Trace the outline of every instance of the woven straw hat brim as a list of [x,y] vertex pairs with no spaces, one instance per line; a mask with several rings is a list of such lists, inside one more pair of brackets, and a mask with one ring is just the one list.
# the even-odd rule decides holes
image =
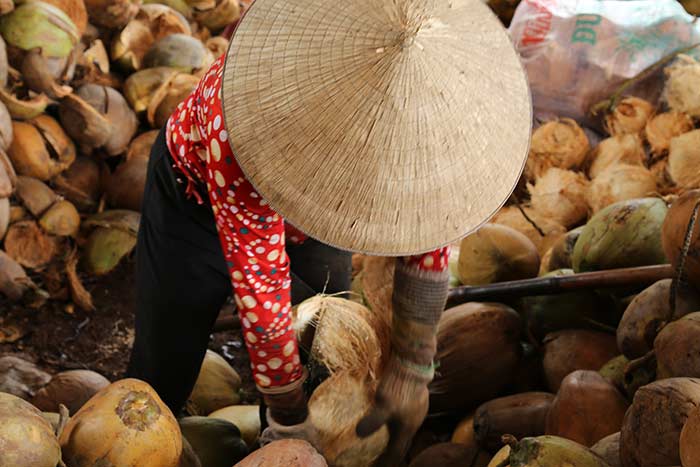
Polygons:
[[290,223],[324,243],[347,250],[386,256],[417,254],[451,243],[478,228],[504,204],[516,185],[527,157],[532,121],[530,95],[526,76],[507,32],[487,6],[478,0],[256,0],[242,19],[231,40],[223,77],[223,108],[233,152],[244,173],[265,200]]

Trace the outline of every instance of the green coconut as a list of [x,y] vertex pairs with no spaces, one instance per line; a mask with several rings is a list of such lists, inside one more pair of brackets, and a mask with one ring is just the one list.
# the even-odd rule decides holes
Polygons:
[[576,242],[572,258],[573,271],[580,272],[660,264],[666,262],[661,243],[661,229],[668,209],[663,200],[656,198],[642,198],[615,203],[596,213],[587,223]]
[[208,415],[222,408],[238,404],[240,400],[241,379],[237,372],[232,368],[224,358],[211,350],[207,350],[194,388],[187,402],[187,410],[194,415]]
[[183,436],[190,444],[203,466],[212,467],[230,467],[246,457],[248,453],[248,448],[246,444],[241,438],[240,430],[234,424],[224,420],[198,416],[181,418],[178,422]]

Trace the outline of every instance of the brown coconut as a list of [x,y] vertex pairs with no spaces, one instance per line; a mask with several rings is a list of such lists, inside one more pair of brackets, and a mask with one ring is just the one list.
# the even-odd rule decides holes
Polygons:
[[41,115],[30,121],[26,122],[13,122],[13,131],[15,136],[12,143],[8,149],[8,154],[17,173],[23,175],[34,177],[44,181],[48,180],[70,166],[76,157],[75,146],[57,122],[47,115]]
[[544,351],[543,364],[545,377],[549,391],[557,393],[565,377],[576,370],[592,370],[596,371],[619,353],[614,335],[590,330],[564,330],[548,334],[544,341]]
[[57,236],[65,236],[76,237],[79,230],[80,224],[80,216],[77,210],[73,204],[66,200],[59,200],[50,207],[42,216],[39,221],[39,224],[46,233]]
[[21,221],[11,225],[5,237],[4,244],[7,254],[21,265],[31,269],[38,269],[44,267],[53,259],[57,252],[57,244],[54,239],[45,233],[35,221]]
[[59,408],[61,404],[65,406],[71,414],[75,414],[82,406],[98,392],[110,384],[109,380],[98,373],[88,370],[71,370],[54,375],[49,383],[38,391],[30,401],[36,407],[45,412],[59,412]]
[[546,417],[546,434],[560,436],[590,447],[604,437],[619,431],[622,425],[624,416],[629,404],[616,387],[606,380],[596,371],[576,371],[569,374],[562,382],[559,390]]
[[0,356],[0,393],[7,393],[28,400],[40,389],[50,382],[52,376],[33,363],[13,355]]
[[624,134],[605,139],[593,150],[590,157],[591,163],[588,172],[592,180],[603,173],[612,166],[622,164],[643,167],[646,157],[642,140],[638,134]]
[[[662,227],[662,243],[665,256],[674,267],[678,267],[682,257],[683,248],[692,216],[700,200],[700,190],[694,190],[686,193],[677,199],[672,205],[667,214]],[[691,234],[690,243],[684,266],[684,272],[686,279],[697,288],[700,288],[700,210],[698,219]]]
[[103,183],[107,201],[112,207],[140,211],[142,203],[150,151],[158,135],[158,131],[154,130],[141,134],[131,142],[124,161],[111,173],[107,173]]
[[676,320],[687,314],[700,309],[700,295],[694,289],[679,284],[677,291],[675,312],[670,311],[670,301],[671,279],[666,279],[657,282],[638,294],[627,307],[617,329],[617,341],[620,351],[629,359],[641,358],[654,348],[654,341],[662,327],[670,321]]
[[81,211],[91,211],[96,207],[102,190],[101,183],[100,165],[94,158],[81,156],[76,159],[76,160],[68,169],[52,180],[53,185],[56,192],[70,201]]
[[679,55],[675,63],[664,70],[667,77],[663,97],[670,109],[688,114],[691,118],[696,118],[700,117],[700,94],[696,86],[700,79],[700,64],[693,58],[687,55]]
[[673,181],[679,186],[687,189],[696,188],[700,188],[700,172],[697,167],[700,167],[700,130],[693,130],[671,139],[668,160],[668,172]]
[[562,119],[548,122],[536,129],[532,136],[530,151],[525,169],[525,175],[528,181],[542,176],[550,168],[554,167],[564,169],[577,169],[583,164],[589,149],[589,142],[583,130],[573,119]]
[[[551,219],[540,214],[530,207],[524,207],[525,214],[538,226],[536,227],[530,222],[516,206],[508,206],[501,209],[494,217],[491,222],[508,226],[522,233],[531,240],[542,257],[553,244],[566,233],[566,227]],[[538,231],[538,227],[542,232]]]
[[461,243],[459,250],[458,275],[460,283],[467,285],[482,285],[505,281],[523,279],[535,277],[538,273],[540,260],[538,252],[530,240],[523,234],[505,225],[493,224],[486,224],[476,232],[464,238]]
[[478,452],[462,444],[447,442],[433,445],[424,450],[410,462],[409,467],[431,467],[435,466],[450,467],[456,467],[471,466]]
[[693,121],[688,115],[682,112],[674,111],[670,111],[656,115],[647,122],[645,129],[645,133],[646,139],[650,146],[652,154],[657,155],[661,155],[665,153],[669,150],[671,141],[674,138],[692,130],[693,128]]
[[[469,303],[446,310],[438,324],[436,361],[438,366],[435,378],[429,386],[431,394],[430,409],[433,413],[474,408],[478,405],[498,395],[512,380],[516,368],[519,364],[522,350],[519,342],[521,323],[519,315],[512,309],[504,305],[492,303]],[[489,364],[483,365],[486,360]]]
[[622,201],[647,197],[656,193],[656,178],[649,170],[643,167],[622,164],[608,167],[591,182],[587,195],[587,199],[591,210],[594,213],[612,204]]
[[57,195],[46,184],[39,180],[31,177],[20,176],[17,178],[16,191],[16,196],[28,211],[35,217],[39,217],[51,207],[58,199]]
[[240,403],[239,391],[241,387],[241,379],[237,372],[232,368],[224,358],[211,350],[207,350],[194,388],[187,401],[187,408],[190,414],[206,416],[219,409]]
[[510,434],[518,438],[545,435],[545,424],[548,412],[554,400],[554,394],[543,392],[527,392],[492,400],[481,405],[477,410],[474,417],[474,430],[478,444],[483,450],[496,451],[502,447],[502,435]]
[[608,463],[610,467],[620,467],[620,432],[619,432],[606,436],[591,447],[591,450],[603,458]]
[[254,452],[233,467],[325,467],[328,465],[322,456],[306,441],[295,439],[287,439],[273,442]]
[[[659,333],[654,342],[654,347],[657,364],[657,379],[676,377],[700,377],[700,312],[694,312],[666,325]],[[700,310],[700,306],[696,309]]]
[[625,134],[638,134],[644,129],[645,125],[654,112],[654,108],[651,103],[643,99],[636,97],[626,97],[617,104],[612,112],[605,116],[605,128],[608,133],[614,136]]
[[681,432],[680,441],[680,453],[681,463],[683,467],[696,467],[700,465],[700,408],[696,408],[691,410]]
[[657,381],[640,388],[635,394],[633,402],[624,419],[620,441],[620,459],[623,467],[658,467],[679,465],[681,461],[679,451],[681,431],[690,413],[700,405],[700,380],[692,378],[671,378]]
[[175,418],[168,408],[149,385],[141,381],[133,379],[126,379],[114,383],[101,390],[93,397],[68,421],[60,438],[64,461],[72,467],[92,467],[96,465],[130,465],[142,467],[172,467],[178,464],[182,449],[182,440],[180,430]]

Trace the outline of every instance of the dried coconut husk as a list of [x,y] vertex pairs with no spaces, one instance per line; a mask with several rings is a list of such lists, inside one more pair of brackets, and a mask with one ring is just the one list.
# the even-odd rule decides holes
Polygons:
[[566,227],[551,219],[540,214],[530,207],[522,207],[526,215],[535,223],[537,227],[526,218],[517,206],[508,206],[501,209],[491,221],[491,222],[508,226],[522,233],[529,238],[536,247],[540,255],[544,255],[553,244],[566,233]]
[[[0,392],[10,394],[26,400],[30,399],[38,390],[46,385],[51,379],[51,375],[46,372],[33,363],[14,355],[5,355],[0,357]],[[2,254],[0,251],[0,258]]]
[[239,20],[241,13],[241,8],[237,0],[217,0],[215,8],[204,10],[203,11],[195,9],[194,13],[194,17],[197,22],[203,25],[213,32],[219,32],[228,25]]
[[688,314],[700,309],[700,294],[690,287],[678,283],[676,293],[676,306],[674,312],[670,308],[671,279],[666,279],[657,282],[638,294],[627,307],[617,329],[617,341],[620,351],[629,359],[641,358],[654,348],[654,342],[660,330],[670,321],[674,321]]
[[474,408],[478,405],[496,396],[511,382],[521,358],[522,349],[519,340],[522,323],[518,314],[508,306],[492,303],[468,303],[446,310],[439,323],[437,334],[436,375],[429,387],[431,395],[430,410],[437,413]]
[[652,154],[656,156],[664,154],[669,150],[671,139],[693,130],[693,121],[687,114],[676,111],[670,111],[656,115],[647,122],[645,129],[645,133],[646,139],[650,146]]
[[369,382],[347,373],[336,373],[317,387],[309,400],[309,414],[308,421],[313,427],[318,435],[317,447],[329,464],[339,467],[364,467],[372,464],[386,448],[388,441],[388,431],[385,426],[367,438],[359,438],[355,431],[358,423],[372,407],[375,385]]
[[214,58],[212,54],[199,39],[195,38],[188,34],[176,33],[161,38],[154,43],[143,58],[143,66],[147,68],[164,66],[173,68],[185,73],[193,73],[206,68],[213,62]]
[[0,249],[0,293],[12,301],[20,301],[31,287],[32,282],[28,277],[23,267]]
[[103,183],[107,201],[112,207],[140,211],[143,199],[150,150],[158,135],[158,131],[154,130],[141,134],[132,141],[124,161],[111,173],[106,170]]
[[545,425],[547,414],[554,400],[554,394],[543,392],[527,392],[499,398],[483,403],[475,412],[473,427],[478,444],[483,450],[496,451],[502,447],[502,435],[510,434],[518,438],[534,436],[539,436],[545,434]]
[[140,114],[147,110],[156,92],[166,83],[170,82],[171,78],[177,74],[177,70],[167,67],[156,67],[140,70],[134,73],[127,78],[124,84],[124,95],[134,111]]
[[619,353],[614,335],[590,330],[572,330],[557,331],[548,335],[544,340],[544,349],[543,366],[548,389],[552,392],[558,392],[564,378],[571,373],[578,370],[592,370],[596,371]]
[[21,221],[11,225],[4,239],[4,246],[7,254],[21,265],[30,269],[39,269],[46,266],[53,259],[57,253],[57,243],[41,229],[35,221]]
[[647,122],[654,112],[654,108],[651,103],[643,99],[636,97],[626,97],[619,102],[611,113],[606,115],[604,124],[607,132],[613,136],[627,134],[639,134],[644,128]]
[[668,165],[667,170],[672,180],[679,186],[686,189],[696,188],[700,188],[700,160],[700,130],[693,130],[671,139],[668,160]]
[[663,98],[671,110],[683,112],[694,118],[700,117],[700,93],[696,84],[700,81],[700,64],[693,57],[686,55],[679,55],[675,63],[664,70],[667,78],[664,90]]
[[190,35],[192,31],[186,19],[179,13],[170,7],[159,4],[147,4],[141,6],[137,14],[118,35],[113,41],[111,49],[111,57],[122,69],[129,71],[141,69],[144,57],[154,43],[160,39],[172,34],[185,34]]
[[614,165],[609,167],[595,178],[590,184],[586,198],[593,214],[606,207],[618,202],[647,197],[656,193],[656,178],[649,170],[643,167],[624,165]]
[[605,139],[593,150],[590,156],[591,163],[588,173],[592,180],[603,173],[612,166],[620,164],[643,167],[646,157],[641,137],[637,134],[624,134]]
[[172,76],[158,89],[151,100],[147,109],[147,119],[151,126],[155,128],[160,128],[165,125],[167,121],[180,103],[189,96],[199,83],[200,78],[187,74],[179,73]]
[[525,169],[525,177],[530,181],[540,177],[550,168],[554,167],[564,169],[577,169],[583,164],[590,147],[589,142],[584,132],[578,124],[572,119],[561,119],[546,123],[535,130],[533,134],[528,158]]
[[92,158],[83,156],[79,156],[71,166],[52,180],[53,187],[57,193],[73,203],[77,207],[79,211],[91,211],[97,206],[102,191],[100,166],[96,160]]
[[140,0],[85,0],[85,4],[89,15],[90,20],[94,25],[109,29],[119,29],[125,26],[130,20],[136,16],[139,10]]
[[668,324],[660,331],[654,342],[654,348],[657,364],[657,379],[676,377],[700,377],[700,312],[694,312]]
[[216,36],[210,38],[205,41],[205,45],[209,50],[215,58],[222,56],[228,49],[229,44],[229,40],[224,37],[220,36]]
[[241,379],[237,372],[232,368],[224,358],[211,350],[207,350],[199,374],[192,392],[189,397],[186,404],[188,412],[192,415],[206,416],[222,408],[238,404],[240,400]]
[[[700,200],[700,190],[691,190],[684,194],[673,203],[663,223],[662,238],[663,251],[666,258],[677,269],[682,258],[686,239],[693,213]],[[695,226],[690,236],[690,242],[688,246],[688,251],[683,268],[684,277],[696,288],[700,288],[700,222],[696,221]]]
[[75,414],[84,404],[98,392],[110,384],[109,380],[98,373],[88,370],[72,370],[59,373],[53,376],[48,384],[36,392],[30,402],[41,411],[48,412],[58,412],[60,405],[64,405],[68,409],[71,414]]
[[0,198],[0,241],[4,238],[10,223],[10,202],[8,198]]
[[622,425],[624,416],[629,404],[617,388],[607,381],[597,371],[574,371],[565,377],[546,417],[546,434],[559,436],[572,440],[589,447],[604,437],[619,431]]
[[47,115],[41,115],[27,122],[21,122],[17,121],[13,123],[14,139],[8,150],[8,155],[17,173],[46,181],[67,168],[74,161],[76,156],[75,147],[61,127],[55,120]]
[[610,467],[620,467],[620,432],[618,432],[605,437],[600,440],[594,445],[590,449],[603,458],[608,463]]
[[550,168],[540,177],[535,180],[535,184],[528,184],[528,191],[530,192],[532,209],[541,216],[551,219],[567,228],[574,226],[585,220],[588,214],[588,205],[586,201],[586,195],[589,182],[585,175],[577,172],[555,168]]
[[46,210],[59,199],[56,195],[46,184],[39,180],[31,177],[20,176],[17,180],[16,196],[29,211],[33,216],[38,217],[42,215]]
[[690,467],[694,467],[700,464],[700,408],[696,408],[691,410],[681,432],[679,444],[680,444],[680,453],[681,465]]
[[36,92],[45,94],[52,99],[60,99],[71,93],[73,89],[69,86],[61,84],[62,80],[57,80],[49,62],[49,59],[42,54],[41,49],[32,49],[26,53],[21,68],[21,72],[25,82],[30,89]]
[[0,102],[0,151],[6,151],[9,147],[13,139],[13,134],[12,119],[8,110],[6,106]]
[[639,389],[636,393],[632,404],[625,417],[620,437],[620,458],[623,467],[656,467],[680,465],[679,442],[682,429],[689,415],[700,403],[700,380],[691,378],[672,378],[654,382]]

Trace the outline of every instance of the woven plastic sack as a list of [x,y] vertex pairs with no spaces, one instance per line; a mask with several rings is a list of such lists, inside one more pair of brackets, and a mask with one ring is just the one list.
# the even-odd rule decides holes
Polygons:
[[[516,11],[509,29],[513,40],[521,55],[530,80],[536,117],[540,119],[549,119],[555,116],[565,116],[586,122],[590,107],[611,95],[621,83],[639,73],[674,51],[700,42],[700,24],[694,24],[693,19],[676,0],[522,0]],[[648,81],[633,91],[635,95],[654,101],[658,98],[662,85]]]

